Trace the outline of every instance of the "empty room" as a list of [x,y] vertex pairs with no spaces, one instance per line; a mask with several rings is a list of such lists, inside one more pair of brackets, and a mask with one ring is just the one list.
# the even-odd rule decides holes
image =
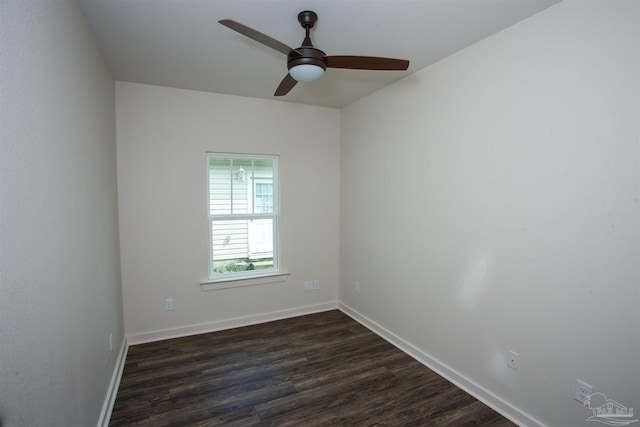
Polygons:
[[636,0],[239,0],[2,0],[0,10],[0,426],[287,426],[571,426],[639,425],[640,391],[640,3]]

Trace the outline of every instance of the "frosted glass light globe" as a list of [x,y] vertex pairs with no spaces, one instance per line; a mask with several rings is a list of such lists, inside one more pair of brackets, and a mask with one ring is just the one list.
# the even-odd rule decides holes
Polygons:
[[324,73],[324,69],[319,66],[308,64],[303,64],[292,67],[289,72],[292,78],[299,82],[304,82],[302,83],[311,82],[317,80],[322,77]]

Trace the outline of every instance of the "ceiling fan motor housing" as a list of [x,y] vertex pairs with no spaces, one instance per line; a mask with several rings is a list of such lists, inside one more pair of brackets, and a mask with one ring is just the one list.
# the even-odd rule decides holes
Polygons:
[[320,67],[325,71],[327,67],[325,57],[325,53],[317,48],[311,47],[301,46],[295,50],[301,54],[299,56],[295,51],[290,53],[288,56],[288,61],[287,66],[289,70],[295,66],[306,64],[310,65],[314,65]]

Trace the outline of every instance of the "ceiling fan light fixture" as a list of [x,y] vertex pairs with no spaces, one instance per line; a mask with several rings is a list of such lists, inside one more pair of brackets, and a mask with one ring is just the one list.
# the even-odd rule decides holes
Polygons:
[[299,82],[306,83],[315,81],[319,79],[323,76],[325,69],[319,66],[311,64],[302,64],[291,67],[289,71],[292,78]]
[[328,56],[322,51],[313,46],[310,36],[310,31],[315,25],[318,18],[315,12],[306,10],[299,13],[298,20],[305,31],[305,37],[301,46],[295,49],[259,31],[231,19],[221,19],[219,23],[243,35],[277,51],[287,55],[287,66],[288,72],[277,87],[274,96],[284,96],[300,82],[304,83],[312,82],[321,78],[327,68],[335,68],[365,70],[408,70],[409,61],[395,58],[378,57],[354,55],[337,55]]

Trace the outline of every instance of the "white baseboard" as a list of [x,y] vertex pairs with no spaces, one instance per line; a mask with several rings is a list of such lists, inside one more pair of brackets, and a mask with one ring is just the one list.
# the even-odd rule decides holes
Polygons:
[[122,374],[129,345],[132,345],[240,327],[337,309],[343,312],[410,356],[466,392],[520,426],[527,426],[546,427],[540,421],[523,412],[459,373],[440,361],[434,358],[347,305],[339,302],[332,302],[243,317],[178,328],[162,330],[127,336],[121,347],[103,407],[99,418],[98,427],[107,427],[111,416]]
[[128,345],[133,345],[173,338],[181,337],[205,333],[240,327],[304,315],[337,309],[338,305],[337,301],[328,303],[319,304],[274,312],[222,320],[208,323],[155,331],[131,335],[127,336]]
[[444,363],[434,358],[347,305],[339,303],[338,308],[346,314],[384,339],[455,385],[513,422],[521,426],[528,426],[545,427],[540,421],[523,412],[479,385],[449,367]]
[[114,366],[114,370],[109,385],[104,403],[99,417],[97,427],[107,427],[109,423],[116,398],[125,363],[128,347],[127,341],[125,338],[122,343]]

